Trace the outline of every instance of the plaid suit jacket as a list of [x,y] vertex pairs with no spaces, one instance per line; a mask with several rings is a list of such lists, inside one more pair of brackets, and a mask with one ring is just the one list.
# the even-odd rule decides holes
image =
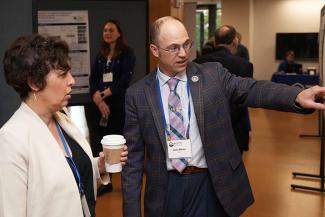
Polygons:
[[[216,196],[229,216],[239,216],[254,200],[245,168],[232,131],[229,106],[230,102],[245,106],[257,107],[296,112],[308,112],[295,105],[295,98],[301,89],[267,81],[258,81],[248,78],[237,77],[229,72],[218,63],[205,63],[201,65],[194,63],[189,63],[187,69],[187,76],[190,83],[190,90],[206,160]],[[127,163],[123,169],[122,174],[123,209],[124,217],[140,217],[142,178],[144,171],[144,163],[146,158],[146,176],[144,206],[145,217],[157,217],[164,216],[163,208],[167,186],[166,145],[162,112],[159,106],[159,100],[156,87],[156,72],[153,72],[129,88],[126,95],[126,113],[124,135],[127,141],[129,154]],[[192,78],[196,75],[197,81]]]

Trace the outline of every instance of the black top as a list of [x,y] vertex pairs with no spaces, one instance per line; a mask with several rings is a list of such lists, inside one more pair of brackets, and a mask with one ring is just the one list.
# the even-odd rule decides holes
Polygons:
[[[109,62],[107,62],[107,57],[102,56],[100,52],[97,55],[94,64],[93,64],[89,80],[90,84],[90,96],[92,97],[97,90],[102,91],[108,87],[112,90],[112,95],[106,98],[105,101],[111,106],[116,103],[124,105],[124,98],[126,90],[128,87],[132,77],[135,64],[135,57],[132,49],[127,47],[122,50],[120,54]],[[113,72],[113,82],[103,82],[103,74],[108,72]]]
[[[91,216],[94,217],[95,215],[95,207],[96,203],[94,195],[93,181],[93,177],[92,166],[90,158],[77,142],[73,139],[62,129],[65,138],[71,150],[73,159],[77,167],[80,174],[82,183],[84,187],[84,190],[87,201]],[[77,184],[77,178],[75,173],[73,171],[75,171],[71,168],[75,178],[76,180],[76,187],[78,187]],[[70,167],[72,166],[67,158],[67,162],[68,162]]]
[[233,55],[228,48],[224,47],[217,47],[214,51],[214,52],[204,55],[195,59],[194,62],[202,64],[202,63],[209,62],[220,62],[229,72],[238,76],[245,77],[253,77],[253,64],[248,61],[240,57]]
[[[89,80],[90,82],[90,97],[92,98],[93,95],[97,90],[102,91],[107,88],[111,88],[112,95],[105,98],[105,101],[109,107],[110,113],[108,120],[108,124],[106,128],[99,127],[100,134],[99,138],[103,138],[101,137],[108,134],[120,134],[123,132],[125,111],[124,105],[126,89],[128,88],[132,77],[135,64],[135,58],[132,48],[127,47],[122,50],[122,52],[108,63],[106,57],[103,57],[99,52],[96,58],[94,64],[93,64]],[[103,82],[103,74],[108,72],[112,72],[113,76],[113,82]],[[99,110],[96,105],[95,112],[91,114],[96,123],[99,123],[99,121],[101,114]],[[97,140],[96,143],[100,143]]]
[[302,64],[300,64],[296,62],[290,63],[285,60],[279,64],[278,68],[278,72],[295,73],[302,73]]
[[243,58],[247,60],[248,62],[249,60],[249,54],[248,50],[244,45],[240,44],[238,44],[236,56],[242,57]]

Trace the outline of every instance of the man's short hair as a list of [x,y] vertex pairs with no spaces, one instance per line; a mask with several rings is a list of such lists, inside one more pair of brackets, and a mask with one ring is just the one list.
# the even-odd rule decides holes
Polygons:
[[228,45],[232,43],[235,38],[237,34],[236,30],[233,26],[227,25],[223,25],[215,31],[215,45],[224,44]]

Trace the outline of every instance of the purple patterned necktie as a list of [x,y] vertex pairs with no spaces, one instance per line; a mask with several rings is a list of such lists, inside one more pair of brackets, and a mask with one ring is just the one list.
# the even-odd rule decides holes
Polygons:
[[[167,82],[170,89],[168,100],[169,122],[169,135],[171,140],[182,140],[186,139],[185,132],[184,121],[182,113],[182,108],[181,101],[179,96],[176,92],[176,90],[179,80],[176,78],[170,78]],[[187,161],[183,158],[179,158],[181,159],[171,159],[171,163],[175,169],[179,171],[180,172],[182,172],[187,165]]]

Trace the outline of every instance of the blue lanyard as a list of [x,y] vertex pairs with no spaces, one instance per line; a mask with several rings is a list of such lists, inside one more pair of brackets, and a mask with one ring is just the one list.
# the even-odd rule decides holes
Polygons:
[[[170,136],[170,133],[167,127],[167,123],[164,110],[162,96],[161,97],[161,92],[160,87],[159,80],[157,77],[156,81],[157,87],[157,95],[160,99],[160,108],[162,112],[163,116],[164,126],[167,136],[171,137]],[[189,119],[187,128],[186,133],[186,138],[189,139],[190,122],[191,116],[190,99],[190,90],[189,83],[187,80],[187,86],[188,104],[188,117]]]
[[76,174],[77,178],[77,183],[79,191],[79,192],[81,195],[84,194],[84,190],[83,185],[81,181],[80,174],[76,165],[69,151],[68,146],[66,140],[58,123],[56,121],[56,126],[60,136],[60,138],[64,146],[65,150],[68,155],[68,157],[72,165],[71,169],[73,169],[75,174]]

